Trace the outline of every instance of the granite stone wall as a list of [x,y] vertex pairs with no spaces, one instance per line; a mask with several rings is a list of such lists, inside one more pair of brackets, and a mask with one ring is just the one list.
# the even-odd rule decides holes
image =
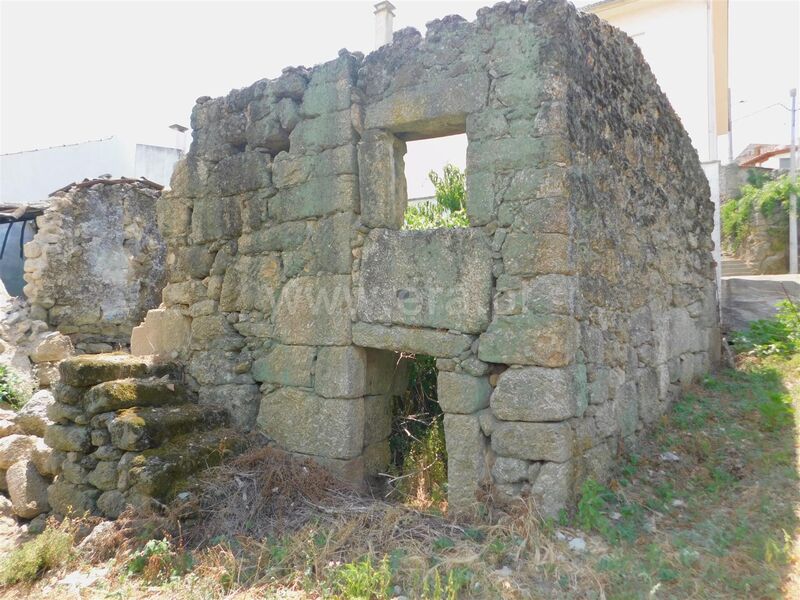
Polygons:
[[49,207],[37,220],[37,234],[24,246],[25,294],[30,305],[29,316],[70,337],[77,350],[85,352],[101,352],[127,346],[132,328],[143,320],[148,309],[159,306],[165,273],[165,246],[158,231],[155,206],[162,186],[142,180],[101,178],[70,185],[54,193]]
[[[469,510],[484,492],[503,498],[532,494],[544,514],[553,514],[570,501],[584,477],[605,478],[618,449],[634,444],[638,433],[661,414],[686,385],[713,364],[718,343],[716,295],[711,249],[712,209],[707,183],[688,137],[634,43],[627,36],[561,0],[502,3],[480,11],[474,23],[453,16],[429,23],[424,36],[412,29],[396,32],[392,43],[367,56],[342,50],[336,59],[309,69],[298,67],[218,99],[200,98],[192,114],[193,147],[158,202],[159,226],[167,244],[168,281],[161,305],[133,332],[133,353],[169,355],[187,364],[188,380],[202,403],[223,403],[239,427],[260,429],[287,450],[312,457],[355,482],[382,469],[388,459],[391,396],[403,390],[403,365],[396,352],[416,352],[437,356],[439,398],[445,415],[450,507]],[[406,141],[466,132],[469,229],[401,231],[406,195],[403,161]]]

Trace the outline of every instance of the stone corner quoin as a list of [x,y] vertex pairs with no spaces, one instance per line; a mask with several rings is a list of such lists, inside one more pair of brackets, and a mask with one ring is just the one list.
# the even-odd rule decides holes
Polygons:
[[[426,34],[402,29],[389,44],[366,56],[342,50],[334,60],[311,68],[296,67],[219,98],[199,98],[192,114],[193,143],[157,204],[159,227],[167,247],[168,279],[161,304],[134,333],[133,353],[176,355],[185,367],[190,392],[225,405],[238,427],[260,429],[290,452],[313,457],[356,482],[386,467],[392,394],[401,393],[393,351],[437,356],[440,402],[445,412],[450,507],[458,511],[474,505],[478,488],[488,483],[505,496],[532,494],[544,514],[554,514],[571,500],[585,477],[605,478],[619,444],[630,444],[687,385],[717,360],[718,326],[711,237],[712,211],[706,179],[686,133],[636,46],[627,36],[562,0],[501,3],[479,11],[475,23],[451,16],[428,24]],[[466,132],[469,228],[404,232],[406,141]]]

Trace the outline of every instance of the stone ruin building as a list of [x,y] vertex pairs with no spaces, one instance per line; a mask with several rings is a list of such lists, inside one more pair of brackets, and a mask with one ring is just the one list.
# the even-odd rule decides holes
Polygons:
[[[282,449],[314,459],[357,484],[387,467],[392,398],[404,385],[402,352],[435,356],[448,456],[448,503],[453,510],[471,510],[484,493],[504,497],[532,495],[543,514],[553,515],[570,500],[585,477],[605,478],[616,455],[661,415],[685,386],[716,363],[719,339],[708,186],[689,138],[634,43],[623,33],[559,0],[531,0],[482,9],[474,23],[454,16],[430,22],[424,36],[412,29],[396,32],[393,42],[366,56],[342,50],[336,59],[309,69],[298,67],[218,99],[200,98],[192,113],[193,144],[158,202],[159,227],[166,244],[167,281],[160,306],[132,334],[132,354],[156,356],[81,358],[64,361],[48,443],[67,455],[49,497],[55,511],[70,504],[115,516],[125,503],[175,492],[174,482],[219,450],[234,452],[248,430],[263,432]],[[407,141],[456,134],[467,135],[467,229],[402,231],[406,194],[403,158]]]

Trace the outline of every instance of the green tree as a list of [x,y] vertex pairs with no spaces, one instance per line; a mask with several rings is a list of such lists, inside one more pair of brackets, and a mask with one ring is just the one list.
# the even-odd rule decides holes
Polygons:
[[441,176],[433,170],[428,175],[435,188],[435,201],[419,203],[408,207],[405,213],[405,222],[404,229],[411,230],[418,230],[442,228],[468,227],[469,223],[466,213],[465,203],[466,195],[465,173],[456,166],[448,163],[444,168]]

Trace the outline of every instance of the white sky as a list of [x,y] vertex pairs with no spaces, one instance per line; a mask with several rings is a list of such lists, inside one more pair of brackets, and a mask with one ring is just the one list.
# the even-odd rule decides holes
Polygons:
[[[340,48],[370,52],[374,41],[373,0],[263,1],[97,1],[93,2],[18,0],[1,0],[0,5],[0,154],[118,135],[139,143],[175,145],[175,134],[166,127],[175,122],[188,125],[190,111],[197,96],[222,96],[233,88],[244,87],[261,78],[278,76],[284,66],[303,64],[308,66],[334,58]],[[777,102],[788,104],[788,88],[797,85],[797,34],[800,16],[797,0],[731,0],[731,78],[735,120]],[[458,1],[396,0],[395,30],[411,25],[424,32],[428,20],[456,13],[473,21],[476,10],[489,1]],[[464,144],[453,141],[427,144],[427,151],[411,145],[409,156],[409,196],[430,194],[425,182],[427,171],[450,161],[463,166]],[[788,143],[789,112],[777,106],[734,122],[735,153],[750,141]]]

